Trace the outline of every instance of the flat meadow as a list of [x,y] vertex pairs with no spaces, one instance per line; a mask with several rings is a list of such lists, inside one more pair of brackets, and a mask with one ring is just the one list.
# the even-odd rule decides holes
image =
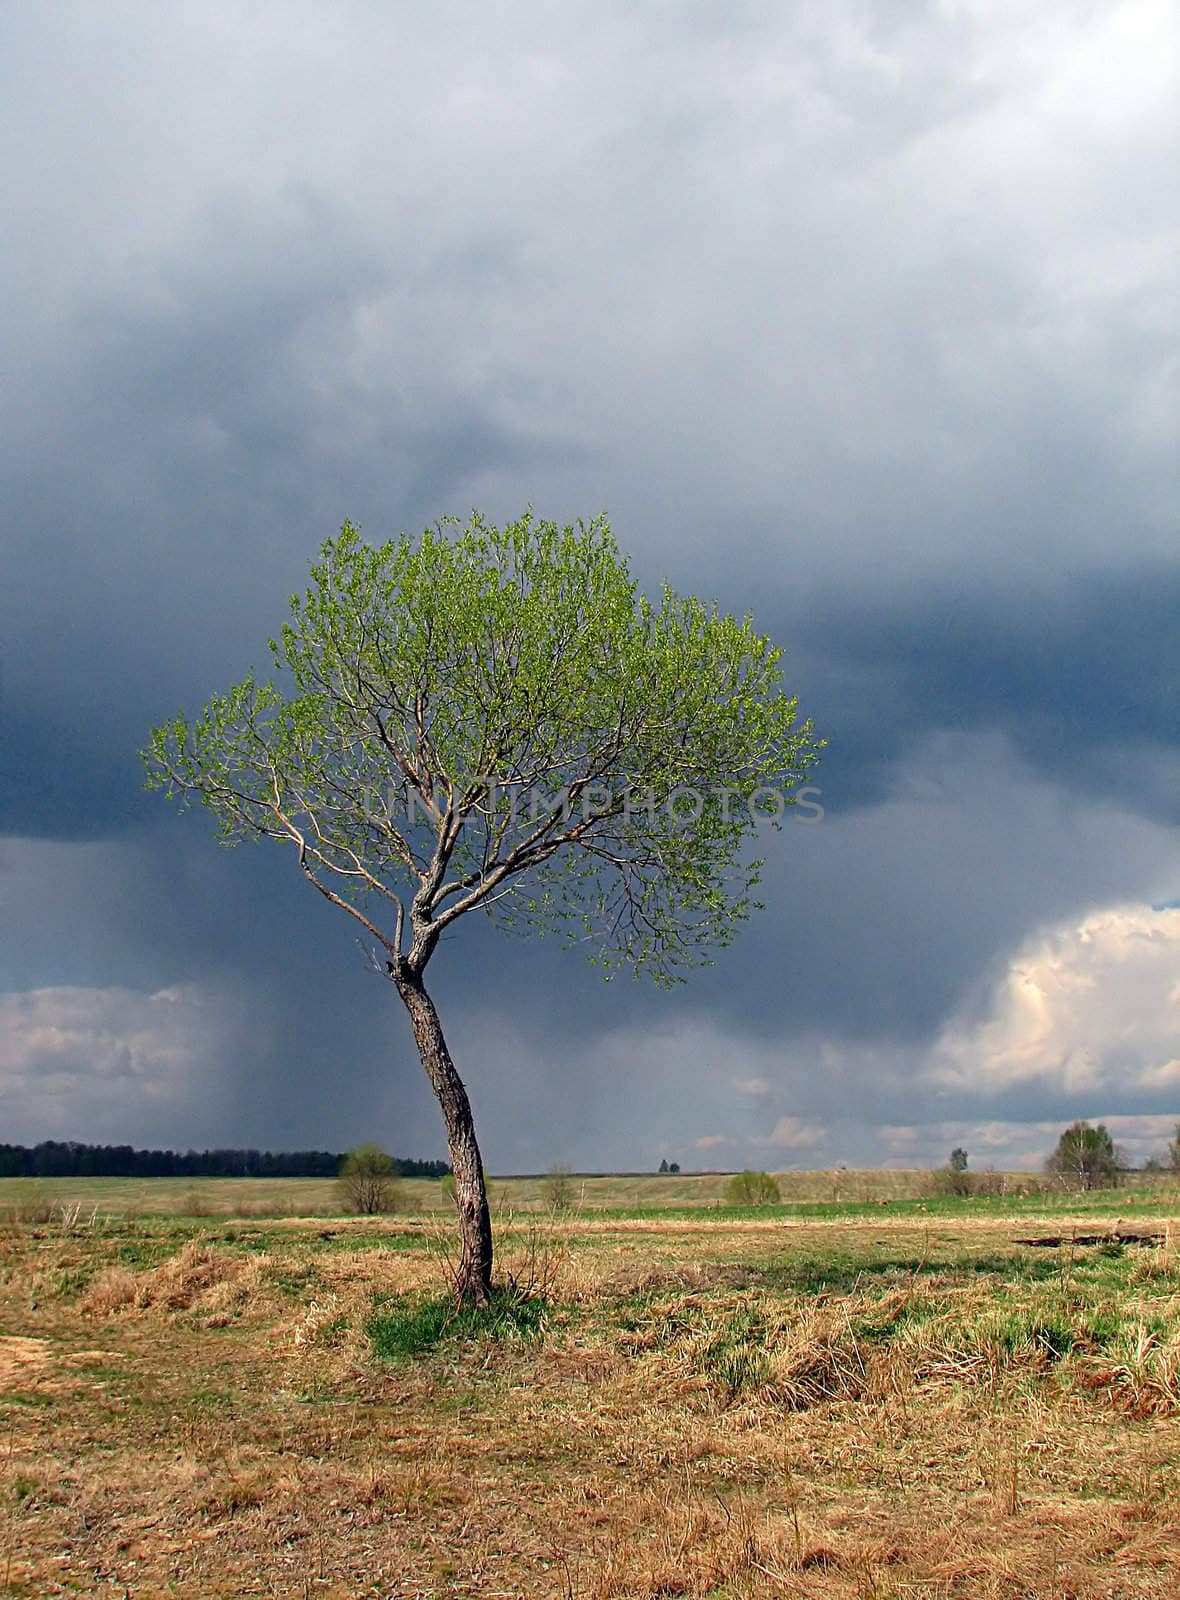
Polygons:
[[455,1316],[445,1294],[451,1231],[440,1185],[406,1181],[396,1215],[343,1217],[333,1185],[310,1180],[0,1180],[0,1596],[173,1596],[480,1597],[888,1597],[1119,1600],[1180,1594],[1180,1192],[1168,1187],[1087,1195],[1041,1192],[1015,1174],[978,1199],[936,1195],[926,1174],[784,1174],[784,1205],[746,1212],[723,1206],[720,1177],[573,1178],[568,1210],[547,1210],[544,1179],[493,1181],[503,1293],[487,1314]]

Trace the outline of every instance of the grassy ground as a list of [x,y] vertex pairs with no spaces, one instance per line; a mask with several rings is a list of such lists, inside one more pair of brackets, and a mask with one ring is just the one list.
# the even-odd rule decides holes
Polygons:
[[[0,1215],[24,1212],[33,1215],[57,1204],[108,1215],[173,1215],[195,1217],[320,1217],[340,1214],[340,1201],[334,1181],[323,1179],[14,1179],[0,1178]],[[831,1171],[776,1174],[785,1207],[813,1206],[812,1215],[843,1215],[857,1205],[867,1213],[884,1203],[913,1207],[936,1200],[937,1179],[927,1171]],[[571,1178],[568,1183],[577,1211],[645,1215],[651,1210],[692,1212],[722,1205],[727,1178],[721,1174]],[[987,1188],[972,1203],[1002,1211],[1043,1206],[1069,1209],[1076,1201],[1040,1173],[978,1174],[978,1182]],[[548,1212],[550,1184],[545,1178],[495,1178],[489,1183],[493,1209],[501,1215]],[[401,1180],[402,1208],[410,1213],[447,1213],[451,1204],[439,1181]],[[1173,1184],[1113,1192],[1090,1203],[1106,1201],[1117,1210],[1147,1205],[1167,1209],[1180,1199]]]
[[[169,1215],[124,1193],[141,1215],[52,1210],[0,1224],[0,1596],[384,1596],[801,1597],[1127,1600],[1180,1593],[1180,1266],[1163,1197],[978,1202],[905,1200],[749,1215],[723,1212],[632,1215],[616,1191],[612,1212],[501,1222],[501,1261],[520,1287],[482,1326],[459,1325],[440,1307],[447,1231],[431,1214],[378,1220]],[[1119,1243],[1111,1227],[1141,1214],[1164,1241],[1153,1249]],[[1043,1232],[1112,1235],[1097,1245],[1038,1248],[1013,1242]]]

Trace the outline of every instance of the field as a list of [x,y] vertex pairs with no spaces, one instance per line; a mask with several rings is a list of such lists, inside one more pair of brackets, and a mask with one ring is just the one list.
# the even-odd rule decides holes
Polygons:
[[456,1322],[443,1300],[449,1232],[439,1185],[406,1185],[407,1215],[342,1219],[330,1185],[256,1180],[0,1182],[0,1596],[359,1597],[801,1597],[1127,1600],[1180,1593],[1180,1255],[1170,1236],[1180,1197],[1167,1190],[1094,1196],[1005,1193],[977,1200],[935,1198],[914,1174],[873,1175],[893,1190],[872,1196],[868,1175],[800,1175],[796,1202],[760,1214],[719,1208],[720,1179],[575,1179],[576,1212],[544,1215],[542,1183],[511,1179],[497,1185],[502,1270],[516,1283],[485,1318]]
[[[56,1203],[98,1209],[105,1214],[263,1217],[322,1216],[337,1213],[340,1204],[334,1181],[315,1179],[106,1179],[64,1178],[37,1180],[0,1178],[0,1212]],[[725,1174],[675,1174],[571,1178],[572,1197],[580,1212],[711,1208],[724,1204]],[[784,1202],[845,1207],[848,1203],[930,1199],[932,1188],[931,1173],[919,1171],[837,1171],[789,1172],[776,1175]],[[551,1208],[545,1178],[494,1178],[488,1185],[493,1208],[502,1214],[541,1213]],[[1042,1175],[1021,1172],[976,1174],[978,1183],[1002,1198],[1042,1192],[1068,1204],[1058,1188]],[[402,1180],[403,1207],[412,1212],[446,1212],[450,1204],[439,1182],[431,1180]]]
[[[29,1180],[0,1178],[0,1208],[44,1200],[100,1207],[103,1212],[273,1216],[330,1214],[338,1208],[336,1185],[331,1179],[71,1179]],[[717,1206],[722,1200],[726,1178],[720,1174],[577,1178],[572,1183],[579,1209],[606,1210]],[[842,1172],[785,1173],[779,1182],[785,1199],[810,1202],[919,1197],[929,1186],[929,1174],[914,1172]],[[490,1181],[493,1207],[514,1212],[547,1210],[546,1184],[542,1178],[503,1178]],[[443,1212],[450,1205],[439,1182],[432,1180],[402,1180],[402,1195],[410,1210]],[[1013,1191],[1036,1178],[1028,1174],[1004,1175]]]

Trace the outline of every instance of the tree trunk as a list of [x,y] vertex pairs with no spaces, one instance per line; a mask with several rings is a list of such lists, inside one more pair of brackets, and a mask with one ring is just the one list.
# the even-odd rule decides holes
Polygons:
[[441,1107],[446,1128],[458,1212],[460,1255],[455,1288],[460,1304],[486,1305],[491,1289],[493,1246],[484,1172],[468,1096],[450,1056],[436,1010],[418,975],[404,972],[391,974],[410,1016],[421,1060]]

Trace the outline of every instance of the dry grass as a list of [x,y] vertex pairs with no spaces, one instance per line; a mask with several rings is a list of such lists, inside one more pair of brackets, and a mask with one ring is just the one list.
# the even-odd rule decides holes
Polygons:
[[829,1597],[850,1600],[1127,1600],[1180,1593],[1180,1266],[1172,1248],[1023,1251],[1010,1246],[1011,1222],[986,1224],[964,1211],[962,1224],[880,1220],[781,1227],[677,1223],[651,1229],[587,1221],[515,1233],[503,1251],[518,1281],[548,1295],[546,1331],[536,1340],[443,1342],[429,1355],[387,1366],[374,1359],[365,1328],[375,1308],[438,1291],[443,1269],[428,1226],[388,1230],[389,1249],[358,1224],[195,1227],[161,1220],[79,1230],[25,1223],[0,1233],[0,1594],[219,1597],[250,1595],[544,1597]]
[[263,1274],[269,1258],[261,1255],[248,1258],[220,1253],[197,1240],[188,1240],[175,1255],[148,1272],[134,1272],[123,1266],[109,1267],[99,1275],[77,1302],[82,1315],[103,1317],[158,1308],[170,1311],[195,1310],[207,1315],[207,1327],[221,1326],[248,1306],[258,1311],[264,1298]]

